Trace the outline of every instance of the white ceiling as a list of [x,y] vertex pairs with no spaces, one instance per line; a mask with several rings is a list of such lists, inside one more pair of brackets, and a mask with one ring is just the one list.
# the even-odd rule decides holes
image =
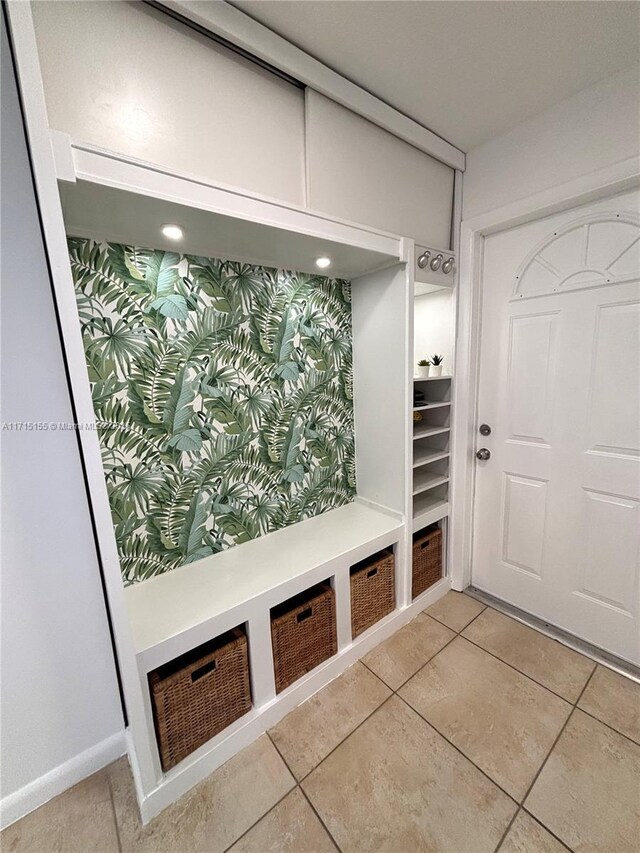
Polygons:
[[232,0],[233,4],[352,81],[356,83],[465,151],[501,134],[523,120],[640,60],[640,3],[615,0],[592,2],[581,0],[527,0],[504,2],[497,0]]

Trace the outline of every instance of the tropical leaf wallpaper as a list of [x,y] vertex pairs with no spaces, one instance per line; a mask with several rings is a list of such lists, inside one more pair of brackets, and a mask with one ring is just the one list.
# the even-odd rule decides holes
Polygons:
[[355,493],[350,284],[345,281],[215,259],[70,238],[69,249],[106,478],[124,583],[135,583],[354,500]]

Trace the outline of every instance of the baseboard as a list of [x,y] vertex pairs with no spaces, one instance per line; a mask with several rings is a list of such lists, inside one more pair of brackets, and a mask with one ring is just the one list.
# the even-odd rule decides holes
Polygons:
[[51,799],[122,756],[127,750],[124,730],[100,742],[0,800],[0,829],[4,829]]

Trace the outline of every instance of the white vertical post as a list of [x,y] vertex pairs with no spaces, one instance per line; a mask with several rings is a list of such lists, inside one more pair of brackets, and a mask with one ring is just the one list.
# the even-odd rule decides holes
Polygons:
[[270,613],[268,609],[262,606],[249,618],[247,625],[248,642],[250,659],[250,677],[252,696],[254,707],[259,708],[271,702],[276,696],[272,646]]
[[332,584],[335,592],[336,608],[336,617],[337,639],[338,652],[342,651],[352,644],[351,629],[351,607],[350,584],[350,575],[348,566],[342,566],[335,574],[332,580]]

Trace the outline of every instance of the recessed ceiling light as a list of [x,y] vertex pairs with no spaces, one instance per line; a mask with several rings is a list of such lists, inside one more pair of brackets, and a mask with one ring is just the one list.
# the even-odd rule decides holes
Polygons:
[[163,235],[168,238],[172,240],[180,240],[184,235],[184,231],[180,226],[173,224],[164,224],[161,229]]
[[317,267],[323,269],[328,268],[331,264],[331,260],[328,256],[323,256],[315,259],[315,263]]

